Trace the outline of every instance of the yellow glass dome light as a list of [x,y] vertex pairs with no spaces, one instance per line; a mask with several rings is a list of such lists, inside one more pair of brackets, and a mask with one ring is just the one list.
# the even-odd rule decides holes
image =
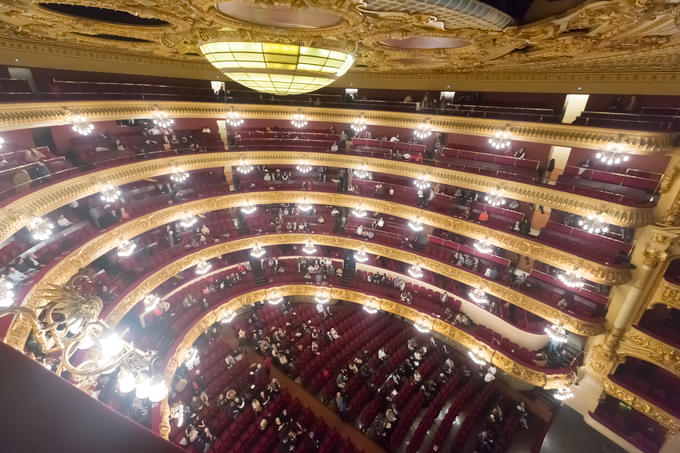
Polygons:
[[347,72],[354,62],[354,57],[350,54],[332,50],[308,47],[289,44],[249,42],[211,42],[200,45],[200,50],[210,63],[234,81],[259,92],[281,95],[303,94],[317,90],[330,84]]

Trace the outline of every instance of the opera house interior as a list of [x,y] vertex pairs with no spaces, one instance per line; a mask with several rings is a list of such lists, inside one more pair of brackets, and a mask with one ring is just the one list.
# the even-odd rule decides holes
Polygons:
[[676,0],[223,0],[8,0],[0,2],[0,340],[0,453],[36,453],[270,453],[442,453],[676,453],[680,451],[680,2]]

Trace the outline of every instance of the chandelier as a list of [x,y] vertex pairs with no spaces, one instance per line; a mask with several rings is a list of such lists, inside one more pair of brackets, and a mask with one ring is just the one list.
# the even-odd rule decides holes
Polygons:
[[431,330],[432,326],[432,322],[424,318],[419,318],[413,323],[415,328],[420,332],[423,333],[429,333]]
[[408,270],[409,275],[413,277],[418,279],[423,277],[424,274],[420,265],[412,265]]
[[184,365],[190,370],[196,366],[200,364],[200,356],[199,351],[196,347],[192,347],[186,353],[183,361]]
[[570,288],[582,288],[584,284],[581,278],[580,274],[577,269],[574,268],[561,273],[557,276],[560,281],[566,286]]
[[155,295],[149,294],[143,299],[144,313],[147,313],[154,310],[158,306],[161,301],[160,297],[159,297]]
[[427,176],[425,175],[420,175],[415,181],[414,179],[414,184],[418,189],[423,190],[429,189],[431,187],[431,183],[427,180]]
[[358,262],[365,262],[368,260],[368,256],[365,250],[363,248],[358,251],[354,253],[354,259]]
[[170,127],[174,122],[167,112],[158,110],[153,113],[153,123],[158,127],[162,129],[166,129]]
[[492,138],[489,139],[489,142],[494,149],[499,150],[508,148],[511,146],[510,135],[509,131],[497,131]]
[[281,304],[284,300],[284,297],[279,294],[275,293],[274,293],[267,298],[267,303],[271,305],[277,305]]
[[247,163],[249,162],[245,161],[240,161],[239,165],[236,168],[239,173],[244,174],[248,174],[255,168],[251,165]]
[[567,341],[567,336],[566,331],[560,324],[554,324],[544,329],[545,333],[549,336],[552,341],[556,343],[563,343]]
[[28,223],[26,227],[31,234],[34,239],[38,241],[43,241],[49,238],[52,234],[54,227],[52,223],[42,218],[38,217],[33,217]]
[[126,257],[132,255],[132,254],[136,248],[136,244],[133,241],[129,240],[125,240],[120,242],[117,248],[119,257]]
[[578,224],[583,230],[590,233],[599,234],[605,234],[609,231],[608,224],[604,222],[602,214],[591,214],[584,218],[579,219]]
[[498,207],[504,205],[506,201],[501,195],[501,189],[496,189],[491,192],[485,196],[485,200],[490,206],[494,207]]
[[241,126],[244,122],[239,113],[231,109],[227,114],[227,116],[225,120],[228,125],[232,127],[237,127]]
[[212,266],[209,262],[205,261],[202,261],[196,265],[195,273],[198,275],[203,275],[207,273],[212,267]]
[[316,247],[311,240],[307,240],[302,248],[302,251],[306,254],[310,255],[316,253],[317,249]]
[[305,115],[301,113],[297,113],[293,115],[293,119],[291,120],[291,124],[296,128],[300,129],[305,127],[308,123]]
[[423,140],[429,137],[432,133],[432,127],[428,119],[424,122],[420,123],[414,131],[414,135],[418,140]]
[[352,212],[353,215],[360,218],[366,217],[367,213],[367,212],[363,205],[361,205],[358,207],[353,209]]
[[71,118],[73,132],[74,131],[81,135],[89,135],[94,129],[94,125],[88,121],[86,117],[82,115],[76,115]]
[[257,244],[250,250],[250,255],[255,258],[259,258],[263,257],[266,253],[265,249],[259,244]]
[[305,213],[309,212],[313,209],[313,205],[309,203],[308,203],[306,199],[304,199],[302,203],[298,203],[297,206],[297,207],[300,211]]
[[350,127],[358,134],[364,131],[367,127],[366,120],[363,114],[360,114],[362,115],[354,119]]
[[493,247],[489,238],[486,238],[475,242],[473,246],[478,251],[485,254],[491,254],[493,251]]
[[302,46],[292,44],[253,42],[209,42],[199,46],[202,53],[209,62],[232,80],[256,91],[278,95],[290,95],[308,93],[329,85],[347,72],[354,62],[354,57],[349,54],[332,50]]
[[326,291],[319,290],[316,295],[314,299],[316,303],[323,304],[324,304],[328,303],[331,299],[330,292]]
[[479,305],[486,305],[489,303],[489,299],[484,291],[478,288],[474,289],[468,293],[469,296],[472,301]]
[[475,351],[468,351],[468,355],[471,360],[476,364],[479,366],[483,366],[487,365],[485,360],[481,358],[481,351],[479,348],[475,348]]
[[120,190],[116,187],[110,184],[105,184],[101,190],[101,199],[106,203],[112,203],[120,199],[121,194]]
[[605,150],[597,153],[596,158],[607,165],[617,165],[621,163],[629,160],[628,155],[622,153],[625,149],[625,144],[618,142],[620,143],[610,143],[606,146]]
[[240,209],[243,214],[249,215],[255,212],[257,209],[256,205],[251,201],[247,201]]
[[237,314],[235,311],[231,310],[227,310],[223,316],[220,321],[223,324],[227,324],[231,322],[235,318]]
[[300,165],[299,165],[295,168],[300,172],[304,174],[306,174],[310,172],[313,168],[310,164],[308,160],[303,160]]
[[0,150],[3,146],[5,141],[4,138],[0,137]]
[[361,164],[358,169],[353,170],[354,176],[361,179],[370,179],[371,174],[368,170],[368,166],[365,164]]
[[197,217],[193,215],[188,213],[183,213],[179,221],[181,227],[188,229],[195,225],[198,221]]
[[[68,370],[78,387],[85,389],[94,387],[100,375],[117,371],[118,387],[123,394],[135,390],[140,399],[147,398],[153,402],[159,402],[167,395],[168,389],[161,376],[154,375],[157,354],[153,352],[145,352],[137,348],[132,344],[123,340],[99,318],[103,308],[103,301],[98,297],[81,294],[76,284],[87,277],[79,273],[65,286],[54,286],[40,295],[48,302],[36,311],[24,306],[0,308],[0,316],[21,316],[30,321],[32,326],[32,332],[44,348],[42,352],[46,355],[58,353],[60,362],[56,371],[58,375]],[[75,354],[80,350],[88,350],[87,355]],[[75,356],[78,361],[77,365],[72,362]]]
[[14,292],[12,290],[14,285],[9,281],[8,281],[4,275],[0,275],[0,308],[5,308],[11,306],[13,303]]
[[420,220],[419,218],[414,220],[410,220],[408,223],[409,228],[413,231],[415,232],[419,232],[423,230],[424,228],[423,224]]
[[559,400],[560,401],[564,401],[573,398],[574,395],[571,389],[567,387],[562,387],[557,389],[553,395],[555,399]]
[[374,300],[370,299],[372,300],[367,300],[363,305],[363,310],[370,314],[374,314],[378,312],[380,308],[380,304],[378,301]]
[[185,181],[189,178],[189,173],[187,172],[183,169],[179,167],[173,167],[172,169],[172,173],[170,177],[172,181],[179,184],[179,183],[183,183]]

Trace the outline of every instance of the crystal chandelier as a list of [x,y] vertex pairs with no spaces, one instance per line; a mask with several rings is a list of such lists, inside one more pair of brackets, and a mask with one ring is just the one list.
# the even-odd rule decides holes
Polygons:
[[231,127],[238,127],[242,125],[243,125],[244,121],[241,117],[239,113],[231,109],[227,114],[226,120],[225,120],[227,124]]
[[486,203],[493,207],[498,207],[503,205],[507,202],[501,195],[501,189],[496,189],[489,193],[490,194],[485,195],[485,199]]
[[595,157],[607,165],[617,165],[623,162],[627,162],[629,159],[628,155],[622,153],[625,149],[625,144],[618,142],[620,143],[609,143],[604,151],[598,152]]
[[430,188],[431,187],[431,183],[427,180],[427,176],[425,175],[420,175],[415,181],[414,179],[414,184],[418,189],[422,190],[426,190]]
[[150,294],[143,299],[144,313],[147,313],[152,311],[157,308],[159,304],[161,301],[160,297]]
[[311,240],[307,240],[302,248],[302,251],[306,254],[310,255],[316,253],[317,249],[317,247],[315,246]]
[[5,308],[11,306],[13,303],[14,292],[12,290],[14,285],[9,281],[8,281],[4,275],[0,275],[0,308]]
[[316,295],[314,299],[316,303],[323,304],[324,304],[328,303],[331,299],[330,293],[327,291],[319,290]]
[[38,217],[33,217],[28,223],[26,227],[31,234],[34,239],[38,241],[43,241],[49,238],[52,234],[54,227],[52,223],[42,218]]
[[408,223],[409,228],[413,231],[415,232],[419,232],[423,230],[424,228],[423,224],[420,220],[419,218],[414,220],[410,220]]
[[475,249],[481,253],[487,254],[491,254],[493,251],[493,247],[489,238],[486,238],[481,240],[475,241],[474,245],[473,245]]
[[72,122],[72,130],[81,135],[89,135],[94,129],[94,125],[88,121],[86,117],[82,115],[74,115],[71,120]]
[[136,244],[133,241],[129,240],[125,240],[120,242],[117,248],[119,257],[126,257],[132,255],[132,254],[136,248]]
[[170,127],[174,122],[167,112],[158,110],[153,113],[153,123],[158,127],[162,129],[166,129]]
[[300,129],[306,127],[308,123],[305,115],[301,113],[297,113],[293,115],[293,119],[291,120],[291,124],[296,128]]
[[[21,316],[31,322],[32,332],[43,346],[45,355],[59,354],[60,363],[56,371],[58,375],[67,370],[78,387],[86,389],[95,387],[99,375],[117,372],[118,387],[123,394],[136,389],[138,397],[148,398],[153,402],[159,402],[167,395],[168,389],[162,377],[154,375],[157,356],[156,352],[145,352],[136,348],[133,344],[123,340],[99,318],[103,308],[103,302],[99,297],[82,294],[76,285],[87,277],[79,273],[67,285],[54,287],[40,295],[48,302],[40,308],[40,313],[24,306],[0,308],[0,316]],[[74,354],[80,350],[88,350],[87,355]],[[71,361],[75,358],[79,361],[76,365]],[[146,379],[138,379],[142,375],[146,375]]]
[[304,160],[295,168],[301,173],[306,174],[310,172],[313,168],[310,164],[308,160]]
[[250,250],[250,255],[255,258],[262,258],[266,253],[265,249],[259,244],[257,244]]
[[249,215],[254,213],[257,209],[256,205],[251,201],[246,201],[244,205],[240,207],[240,211],[244,214]]
[[420,123],[414,131],[414,135],[418,140],[423,140],[429,137],[432,133],[432,127],[428,119],[424,122]]
[[490,302],[486,294],[483,290],[479,288],[475,288],[468,293],[469,296],[472,301],[479,305],[486,305]]
[[476,364],[479,366],[484,366],[488,363],[483,359],[481,357],[481,351],[479,348],[475,348],[475,351],[468,351],[468,355],[471,360]]
[[590,233],[599,234],[606,234],[609,230],[608,225],[603,219],[603,214],[591,214],[586,217],[579,219],[578,224],[583,230]]
[[198,275],[203,275],[207,273],[212,267],[211,263],[210,263],[206,261],[202,261],[196,265],[195,273]]
[[196,347],[192,347],[186,353],[183,361],[184,365],[190,370],[200,364],[200,356],[199,351]]
[[577,269],[571,269],[561,273],[557,276],[560,281],[566,286],[570,288],[583,288],[584,283],[581,278],[580,274]]
[[378,301],[374,300],[366,300],[364,304],[363,305],[363,310],[370,314],[374,314],[378,312],[380,308],[380,304]]
[[280,95],[289,95],[309,93],[329,85],[347,72],[354,62],[354,58],[351,54],[334,50],[304,46],[295,44],[264,42],[243,42],[215,41],[203,43],[199,47],[200,51],[211,64],[232,80],[258,92]]
[[189,178],[189,173],[187,172],[183,169],[179,167],[172,167],[172,172],[170,177],[172,181],[179,184],[179,183],[183,183],[185,181]]
[[106,203],[112,203],[120,199],[121,193],[117,187],[110,184],[105,184],[101,190],[101,199]]
[[246,161],[240,161],[238,166],[236,168],[239,173],[243,174],[247,174],[251,172],[251,171],[255,168]]
[[302,202],[297,204],[297,207],[301,212],[306,213],[310,212],[313,208],[313,204],[308,203],[306,199],[305,198]]
[[227,310],[222,317],[220,321],[220,323],[224,324],[228,324],[229,323],[235,318],[237,314],[235,311],[231,310]]
[[180,226],[186,229],[190,228],[196,224],[198,220],[197,217],[189,213],[184,213],[180,218],[179,222]]
[[358,207],[353,209],[352,212],[353,215],[360,218],[366,217],[367,213],[367,212],[363,205],[361,205]]
[[3,146],[5,141],[4,138],[0,137],[0,150]]
[[409,275],[410,275],[414,278],[418,278],[416,279],[422,278],[424,274],[420,265],[412,265],[408,270]]
[[284,300],[284,297],[279,294],[275,293],[272,293],[267,299],[267,303],[271,305],[277,305],[281,304]]
[[432,324],[432,322],[424,318],[419,318],[413,323],[415,328],[420,332],[423,333],[427,333],[431,332]]
[[562,387],[557,389],[553,395],[555,399],[559,400],[560,401],[564,401],[573,398],[574,395],[571,389],[567,387]]
[[492,138],[489,139],[489,142],[493,148],[497,150],[506,149],[511,146],[510,133],[507,131],[497,131]]
[[371,174],[368,170],[368,166],[365,164],[361,164],[358,169],[353,170],[354,176],[361,179],[370,179]]
[[545,333],[550,337],[551,341],[558,343],[563,343],[567,341],[567,334],[565,329],[561,325],[557,324],[552,325],[544,329]]
[[358,134],[364,131],[367,127],[366,120],[363,114],[361,114],[361,116],[354,118],[354,119],[351,125],[351,128]]
[[367,261],[368,260],[368,256],[365,250],[363,248],[358,251],[354,253],[354,258],[357,262],[361,262],[362,263]]

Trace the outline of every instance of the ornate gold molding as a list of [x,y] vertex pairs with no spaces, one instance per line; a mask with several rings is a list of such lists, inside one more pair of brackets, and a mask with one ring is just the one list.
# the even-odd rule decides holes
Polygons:
[[[646,154],[672,151],[674,134],[663,132],[649,132],[560,124],[499,120],[441,115],[431,115],[384,111],[365,111],[365,118],[369,125],[415,129],[423,121],[430,120],[434,130],[449,133],[491,137],[499,130],[509,129],[514,140],[593,149],[604,149],[610,142],[620,140],[626,143],[628,152],[636,154]],[[76,101],[72,102],[45,102],[0,104],[0,131],[27,128],[70,124],[70,111],[85,114],[92,122],[139,118],[150,118],[157,108],[161,108],[176,118],[210,118],[223,119],[232,106],[245,118],[289,120],[301,108],[292,106],[211,103],[205,102],[147,101]],[[353,109],[307,107],[302,109],[308,120],[350,124],[360,111]]]
[[[25,226],[32,217],[44,215],[75,200],[98,192],[104,184],[120,185],[143,179],[170,173],[175,165],[188,171],[236,165],[242,160],[247,160],[252,164],[288,165],[297,164],[304,158],[312,165],[355,169],[362,165],[367,165],[371,171],[416,178],[424,174],[433,182],[449,184],[479,191],[490,192],[502,184],[505,196],[581,215],[603,212],[609,223],[630,227],[645,225],[652,222],[652,210],[615,204],[548,188],[498,179],[451,170],[383,159],[325,153],[251,151],[247,152],[210,153],[180,156],[151,160],[113,167],[69,179],[32,192],[0,209],[0,244]],[[629,271],[590,264],[584,261],[583,266],[590,279],[609,284],[617,284],[629,279]],[[520,250],[527,250],[531,242],[514,244]],[[564,263],[565,251],[557,254],[552,258]],[[546,252],[542,256],[547,260],[552,252]],[[506,235],[508,243],[513,235]],[[493,235],[503,236],[494,230]],[[521,253],[535,253],[530,250]]]
[[680,310],[680,285],[675,284],[665,279],[661,279],[659,284],[649,300],[648,306],[651,307],[657,304],[663,304],[670,308],[672,308]]
[[[369,296],[361,292],[340,288],[330,288],[331,299],[342,300],[362,305],[368,304],[383,311],[391,313],[413,322],[419,321],[432,326],[432,330],[469,349],[482,351],[482,355],[503,371],[530,384],[548,389],[561,387],[572,383],[574,376],[572,372],[552,374],[529,368],[516,362],[511,358],[479,341],[469,334],[452,325],[391,300]],[[186,353],[199,336],[213,324],[228,315],[242,308],[264,300],[273,293],[281,297],[292,296],[316,296],[319,286],[310,284],[282,285],[252,291],[227,300],[217,307],[208,312],[199,320],[194,323],[184,335],[178,346],[169,354],[165,371],[166,382],[171,382],[175,372]]]
[[677,434],[680,430],[680,419],[672,415],[641,396],[634,393],[622,386],[616,383],[609,378],[605,378],[602,382],[605,392],[631,406],[638,411],[642,413],[655,421],[665,428],[671,434]]
[[621,357],[630,356],[653,364],[665,369],[679,377],[680,377],[680,349],[667,344],[660,340],[645,333],[634,327],[630,327],[625,333],[620,341],[616,351],[617,355]]

